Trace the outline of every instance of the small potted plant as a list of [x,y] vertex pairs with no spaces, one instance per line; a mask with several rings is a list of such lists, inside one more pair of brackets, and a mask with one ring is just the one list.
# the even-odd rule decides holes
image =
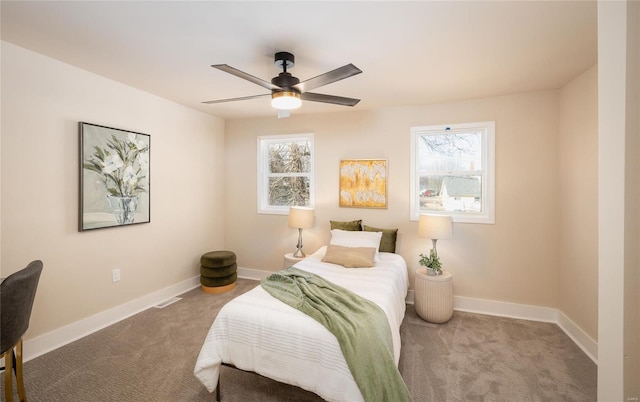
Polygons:
[[423,255],[425,254],[420,254],[419,265],[426,267],[427,275],[431,276],[442,275],[441,264],[439,258],[434,249],[431,249],[429,256]]

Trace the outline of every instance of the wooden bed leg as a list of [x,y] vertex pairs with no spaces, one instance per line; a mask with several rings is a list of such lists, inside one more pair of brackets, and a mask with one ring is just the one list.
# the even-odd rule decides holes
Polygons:
[[221,401],[220,382],[220,372],[219,375],[216,388],[216,402],[220,402]]

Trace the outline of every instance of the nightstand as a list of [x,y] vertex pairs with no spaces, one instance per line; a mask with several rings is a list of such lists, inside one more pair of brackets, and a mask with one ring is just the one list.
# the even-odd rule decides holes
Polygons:
[[284,255],[283,268],[284,269],[285,269],[291,266],[304,259],[304,256],[303,258],[299,258],[293,257],[293,253],[288,253]]
[[453,315],[453,285],[451,273],[442,270],[442,275],[432,276],[427,275],[426,268],[415,270],[415,301],[414,301],[417,314],[425,320],[434,323],[443,323],[448,321]]

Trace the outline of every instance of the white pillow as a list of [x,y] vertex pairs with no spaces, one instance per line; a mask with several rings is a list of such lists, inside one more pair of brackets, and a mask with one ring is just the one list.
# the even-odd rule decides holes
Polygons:
[[374,247],[376,250],[374,258],[374,262],[379,262],[379,248],[382,235],[382,232],[349,231],[334,229],[330,231],[332,236],[329,244],[347,247]]

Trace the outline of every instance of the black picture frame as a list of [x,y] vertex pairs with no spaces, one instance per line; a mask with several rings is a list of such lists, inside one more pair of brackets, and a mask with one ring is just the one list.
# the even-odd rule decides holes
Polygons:
[[79,231],[125,226],[150,222],[150,150],[151,136],[147,134],[83,122],[79,123]]

